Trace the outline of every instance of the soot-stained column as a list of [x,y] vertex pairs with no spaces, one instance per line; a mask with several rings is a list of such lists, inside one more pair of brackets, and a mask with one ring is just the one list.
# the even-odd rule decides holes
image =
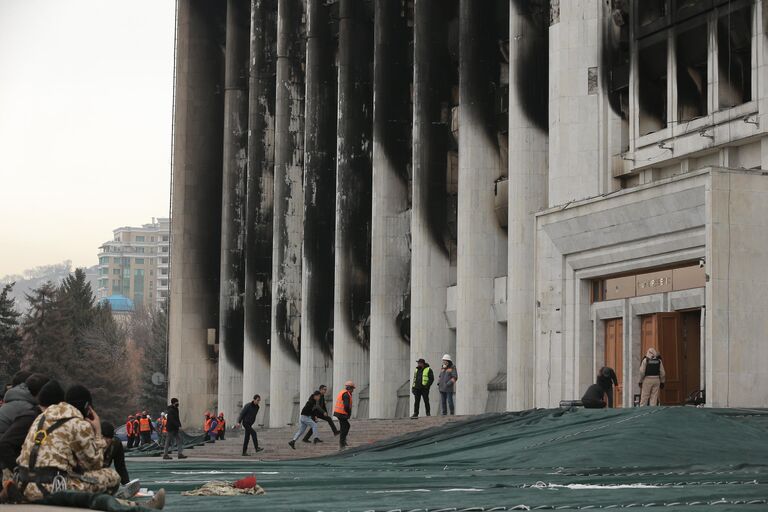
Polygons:
[[[335,266],[334,353],[334,380],[337,388],[348,379],[354,380],[360,392],[367,387],[369,375],[370,267],[372,93],[371,76],[373,32],[368,12],[368,3],[360,0],[342,0],[340,4],[338,56],[338,101]],[[352,413],[357,415],[359,407]]]
[[184,403],[181,420],[185,424],[196,422],[200,412],[213,407],[217,398],[217,370],[213,345],[208,343],[208,331],[218,329],[221,212],[223,110],[223,55],[221,50],[226,5],[200,0],[183,0],[178,3],[177,28],[176,77],[174,115],[173,205],[171,227],[171,278],[169,356],[169,394]]
[[409,298],[410,278],[410,219],[409,168],[411,152],[411,111],[410,88],[412,76],[409,56],[410,40],[408,22],[399,2],[376,0],[374,39],[373,182],[371,279],[370,400],[369,412],[372,418],[395,417],[397,402],[397,389],[408,380],[410,352]]
[[500,160],[493,109],[494,90],[491,85],[498,75],[498,51],[494,33],[488,28],[493,26],[493,11],[486,3],[473,0],[460,0],[460,21],[459,98],[460,102],[457,285],[456,301],[457,309],[457,347],[456,362],[460,375],[456,397],[457,414],[477,414],[485,411],[488,394],[487,385],[506,365],[506,336],[504,328],[497,322],[492,308],[494,297],[494,279],[505,273],[506,257],[500,262],[500,255],[506,252],[506,239],[494,212],[494,182],[500,175]]
[[228,0],[226,24],[223,155],[221,238],[221,268],[219,310],[219,370],[218,411],[224,413],[226,418],[232,418],[242,405],[243,323],[245,264],[245,254],[244,250],[246,229],[245,218],[247,166],[248,92],[249,30],[249,0]]
[[243,401],[247,402],[257,393],[265,399],[269,396],[270,370],[272,247],[274,172],[275,61],[276,53],[277,0],[252,0],[251,5],[251,22],[249,98],[248,168],[244,331],[245,335],[243,365]]
[[[604,26],[602,22],[603,4],[600,0],[586,0],[582,2],[559,2],[559,19],[549,29],[550,62],[549,145],[548,203],[552,206],[602,194],[600,187],[599,109],[600,99],[597,74],[600,61],[600,48]],[[585,34],[578,37],[574,34]]]
[[270,426],[277,427],[296,420],[292,416],[294,398],[299,390],[299,375],[302,271],[301,266],[301,252],[303,232],[303,201],[304,79],[301,65],[304,54],[302,27],[303,5],[302,0],[278,0],[275,149],[273,244],[272,322],[270,398]]
[[[421,356],[436,367],[445,353],[455,357],[456,340],[455,331],[449,328],[445,316],[447,287],[451,284],[449,250],[446,243],[447,223],[447,157],[451,135],[447,117],[440,114],[449,110],[453,79],[448,71],[452,65],[447,47],[449,15],[445,0],[416,0],[414,7],[413,147],[413,188],[411,286],[411,351],[408,369]],[[435,391],[433,403],[437,403]]]
[[336,142],[336,94],[335,43],[330,24],[329,7],[325,0],[307,0],[307,15],[304,193],[304,240],[303,251],[301,367],[300,389],[302,397],[307,396],[323,383],[333,390],[332,381],[334,258]]
[[509,180],[508,267],[508,291],[507,410],[521,410],[533,407],[533,355],[535,307],[534,251],[535,239],[535,212],[547,207],[548,117],[548,36],[549,14],[546,4],[521,0],[513,0],[510,5]]

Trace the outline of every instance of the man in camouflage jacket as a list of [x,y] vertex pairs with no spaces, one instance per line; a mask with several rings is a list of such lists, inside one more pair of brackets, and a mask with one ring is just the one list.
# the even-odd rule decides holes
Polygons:
[[[34,420],[32,427],[26,437],[18,461],[20,468],[20,485],[24,487],[24,474],[47,473],[47,475],[58,474],[57,482],[34,483],[33,479],[29,478],[24,491],[24,497],[31,502],[42,499],[46,493],[62,490],[61,484],[66,483],[66,490],[71,490],[95,493],[113,493],[120,484],[120,475],[112,468],[103,468],[105,442],[101,435],[101,426],[99,417],[90,405],[91,399],[90,392],[82,386],[71,386],[66,395],[66,401],[51,406]],[[40,439],[34,468],[30,468],[30,462],[36,441]],[[44,435],[39,433],[48,429],[61,420],[58,427]]]

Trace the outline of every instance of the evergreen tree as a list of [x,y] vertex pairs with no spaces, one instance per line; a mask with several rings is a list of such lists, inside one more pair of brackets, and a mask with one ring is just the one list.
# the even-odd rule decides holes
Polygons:
[[129,373],[125,371],[127,330],[115,321],[109,308],[98,307],[93,309],[90,324],[82,333],[75,348],[77,362],[73,369],[73,374],[78,376],[78,382],[88,387],[92,394],[95,408],[101,417],[117,424],[124,422],[124,418],[135,409],[134,394],[131,389],[131,381]]
[[167,337],[168,317],[166,307],[147,312],[151,319],[151,337],[143,348],[144,356],[140,386],[141,398],[140,396],[141,408],[151,411],[154,415],[159,411],[164,410],[166,406],[168,390],[167,383]]
[[15,299],[9,296],[15,283],[10,283],[5,285],[0,293],[0,385],[10,382],[14,373],[20,369],[21,355],[21,338],[19,332],[19,321],[20,313],[15,310]]
[[30,307],[23,319],[21,329],[22,343],[21,366],[28,370],[43,373],[64,383],[71,383],[71,371],[74,363],[73,358],[74,332],[65,307],[57,289],[51,282],[47,282],[27,295]]
[[62,282],[59,290],[63,304],[67,310],[72,327],[76,336],[78,336],[86,329],[90,327],[93,321],[95,312],[94,303],[94,297],[90,283],[87,281],[85,273],[82,268],[77,268],[75,272],[66,277]]

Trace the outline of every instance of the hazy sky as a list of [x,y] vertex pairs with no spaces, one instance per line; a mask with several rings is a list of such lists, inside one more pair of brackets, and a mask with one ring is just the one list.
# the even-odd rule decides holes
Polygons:
[[148,223],[152,217],[168,216],[169,200],[173,78],[174,0],[0,0],[0,277],[40,265],[71,259],[76,267],[96,264],[99,244],[111,239],[115,227]]

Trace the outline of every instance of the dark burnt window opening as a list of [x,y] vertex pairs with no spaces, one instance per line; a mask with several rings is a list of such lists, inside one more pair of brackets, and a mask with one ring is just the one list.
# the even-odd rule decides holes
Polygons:
[[637,13],[638,19],[637,25],[639,33],[647,33],[664,27],[667,23],[668,13],[667,0],[642,0],[637,3]]
[[752,97],[751,85],[752,75],[751,55],[752,51],[752,6],[750,1],[747,5],[728,10],[727,7],[718,12],[717,29],[718,53],[718,96],[720,108],[728,108],[751,101]]
[[687,30],[678,32],[675,41],[677,89],[677,103],[678,121],[685,122],[708,114],[708,27],[706,22]]
[[638,85],[639,105],[639,127],[640,135],[645,135],[666,128],[668,116],[667,78],[667,41],[665,37],[660,40],[650,41],[640,46],[638,53],[638,67],[639,81]]

